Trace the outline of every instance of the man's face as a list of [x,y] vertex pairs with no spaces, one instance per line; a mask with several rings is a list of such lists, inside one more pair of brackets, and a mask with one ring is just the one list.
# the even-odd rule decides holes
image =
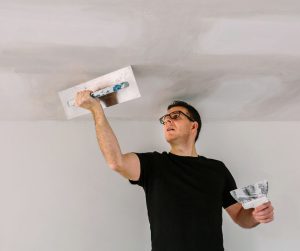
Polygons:
[[[176,143],[185,142],[190,139],[192,138],[194,140],[197,130],[197,122],[193,122],[188,119],[187,117],[182,114],[180,114],[180,116],[175,119],[171,119],[169,115],[165,120],[165,124],[163,126],[164,134],[166,139],[168,143]],[[166,112],[169,114],[175,111],[180,111],[184,113],[189,116],[188,110],[184,107],[183,107],[177,106],[179,107],[173,107]]]

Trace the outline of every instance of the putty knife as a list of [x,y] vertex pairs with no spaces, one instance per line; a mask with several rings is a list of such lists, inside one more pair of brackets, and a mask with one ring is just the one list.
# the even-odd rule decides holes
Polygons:
[[89,113],[89,111],[85,109],[75,106],[75,98],[78,91],[85,90],[92,90],[91,96],[99,100],[99,104],[104,108],[138,98],[141,96],[133,73],[131,66],[129,66],[118,70],[102,76],[89,81],[59,92],[59,95],[65,111],[67,118],[69,119],[73,118]]
[[254,208],[269,201],[267,197],[268,189],[268,182],[267,180],[263,180],[253,184],[240,188],[230,191],[230,192],[232,196],[237,202],[241,203],[244,209]]

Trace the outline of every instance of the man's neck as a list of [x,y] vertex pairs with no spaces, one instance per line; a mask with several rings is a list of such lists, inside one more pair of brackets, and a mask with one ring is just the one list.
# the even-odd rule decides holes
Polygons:
[[194,146],[189,148],[190,147],[175,146],[171,146],[171,148],[170,152],[173,154],[181,156],[187,156],[198,157],[198,155],[196,151],[195,144]]

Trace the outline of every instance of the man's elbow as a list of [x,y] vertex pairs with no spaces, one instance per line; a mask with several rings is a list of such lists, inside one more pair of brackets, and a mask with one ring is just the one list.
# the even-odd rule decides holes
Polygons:
[[114,160],[109,162],[108,160],[107,163],[110,168],[111,169],[115,171],[119,171],[121,170],[123,165],[122,163],[123,161],[121,157],[119,160]]
[[120,168],[121,165],[117,163],[109,163],[108,165],[110,168],[111,169],[115,171],[120,171],[121,167]]

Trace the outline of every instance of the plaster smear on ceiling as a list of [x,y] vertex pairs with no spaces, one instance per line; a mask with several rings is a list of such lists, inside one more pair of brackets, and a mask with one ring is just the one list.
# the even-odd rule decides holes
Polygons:
[[300,36],[295,34],[300,34],[300,18],[266,17],[262,18],[253,18],[245,20],[243,19],[220,19],[215,22],[212,28],[204,38],[200,34],[200,44],[199,53],[204,54],[246,54],[295,55],[300,55]]
[[112,6],[108,9],[104,7],[96,11],[88,8],[84,4],[78,5],[73,5],[71,1],[70,4],[61,5],[51,4],[50,0],[46,5],[39,3],[32,5],[28,4],[10,5],[1,9],[1,44],[4,45],[20,45],[20,42],[39,44],[67,45],[88,47],[95,46],[99,46],[99,41],[102,47],[112,48],[120,46],[130,46],[132,42],[142,35],[142,27],[140,22],[136,22],[136,15],[124,15],[120,9]]
[[[175,99],[183,99],[196,106],[205,120],[300,120],[300,89],[299,24],[300,2],[295,0],[261,1],[256,0],[249,2],[234,0],[206,0],[202,1],[188,0],[184,2],[175,0],[157,1],[129,0],[125,1],[89,0],[36,1],[5,0],[1,3],[0,16],[0,120],[66,120],[65,115],[57,92],[132,64],[142,97],[136,100],[107,108],[106,113],[108,117],[133,120],[149,120],[156,119],[166,111],[166,106]],[[90,115],[78,119],[90,119]]]
[[201,109],[205,111],[209,109],[210,111],[209,115],[212,119],[217,113],[220,120],[228,118],[228,114],[230,114],[232,119],[236,119],[238,118],[243,119],[244,114],[247,113],[248,119],[251,114],[251,120],[262,120],[272,118],[273,113],[277,113],[275,109],[268,114],[264,114],[264,117],[255,117],[259,115],[252,110],[252,109],[256,110],[260,102],[264,100],[269,99],[283,92],[283,87],[279,79],[271,76],[270,77],[264,76],[259,77],[243,76],[227,76],[220,80],[220,84],[217,90],[207,99],[203,99],[196,105],[202,108]]

